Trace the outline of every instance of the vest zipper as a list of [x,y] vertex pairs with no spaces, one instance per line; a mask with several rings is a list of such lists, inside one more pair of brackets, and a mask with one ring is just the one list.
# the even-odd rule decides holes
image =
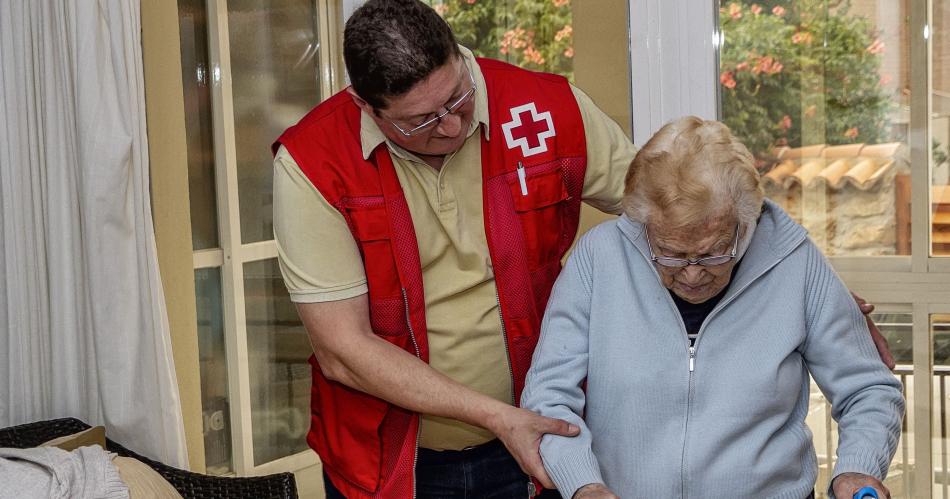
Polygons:
[[496,303],[498,306],[498,312],[501,324],[501,327],[508,364],[509,376],[511,387],[511,403],[513,406],[517,406],[514,400],[515,394],[515,383],[510,351],[508,343],[508,337],[501,306],[497,286],[497,280],[496,282],[495,289]]
[[[407,294],[405,288],[401,288],[402,295],[404,306],[405,315],[409,332],[410,338],[414,347],[417,358],[421,358],[421,352],[414,334],[411,322]],[[416,499],[416,483],[415,472],[418,460],[418,443],[421,436],[421,420],[417,426],[417,430],[412,467],[412,498]]]

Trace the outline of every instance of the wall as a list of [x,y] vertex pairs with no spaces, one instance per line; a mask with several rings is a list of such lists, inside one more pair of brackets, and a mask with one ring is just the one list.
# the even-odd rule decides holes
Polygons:
[[[572,3],[574,47],[575,51],[574,64],[575,85],[589,95],[598,106],[620,125],[627,135],[631,135],[630,62],[628,36],[628,0],[599,0],[595,2],[576,1]],[[583,234],[594,225],[613,217],[583,204],[579,234]]]
[[142,0],[141,7],[143,52],[152,206],[158,256],[168,315],[191,469],[200,472],[205,470],[195,305],[194,277],[192,255],[184,112],[177,3],[165,0]]

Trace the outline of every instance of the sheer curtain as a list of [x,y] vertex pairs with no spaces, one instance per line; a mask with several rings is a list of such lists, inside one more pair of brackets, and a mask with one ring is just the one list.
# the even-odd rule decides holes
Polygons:
[[124,0],[0,0],[0,427],[67,415],[106,426],[108,436],[126,446],[174,466],[187,467],[183,425],[164,300],[158,269],[150,208],[139,2]]

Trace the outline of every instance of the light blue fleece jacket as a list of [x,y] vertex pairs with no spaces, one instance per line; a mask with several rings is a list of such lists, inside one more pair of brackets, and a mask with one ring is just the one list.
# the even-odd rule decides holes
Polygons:
[[595,227],[581,239],[553,288],[521,402],[524,408],[577,424],[582,432],[575,438],[547,435],[541,441],[541,454],[547,471],[566,499],[586,483],[604,483],[622,498],[805,498],[814,488],[818,471],[811,433],[805,424],[809,398],[809,372],[830,402],[840,431],[834,476],[852,471],[884,479],[899,438],[904,407],[900,383],[881,362],[854,299],[803,229],[774,204],[766,201],[753,237],[727,293],[703,323],[691,359],[685,327],[672,300],[651,263],[642,225],[624,216]]

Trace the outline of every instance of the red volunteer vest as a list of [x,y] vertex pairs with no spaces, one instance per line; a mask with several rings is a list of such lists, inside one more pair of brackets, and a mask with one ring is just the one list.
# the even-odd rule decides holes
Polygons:
[[[486,232],[513,379],[514,401],[519,401],[549,294],[561,267],[560,262],[576,235],[586,163],[586,142],[580,112],[567,81],[563,77],[530,72],[498,61],[479,59],[489,95],[490,141],[482,137],[482,185]],[[418,245],[410,212],[385,143],[378,146],[369,160],[363,160],[360,139],[360,111],[345,91],[320,104],[281,136],[273,148],[284,145],[313,185],[345,218],[361,252],[368,283],[371,325],[375,334],[428,362],[424,292]],[[324,468],[336,486],[349,498],[401,498],[414,496],[414,468],[419,415],[325,378],[312,356],[313,377],[309,445],[320,455]]]

